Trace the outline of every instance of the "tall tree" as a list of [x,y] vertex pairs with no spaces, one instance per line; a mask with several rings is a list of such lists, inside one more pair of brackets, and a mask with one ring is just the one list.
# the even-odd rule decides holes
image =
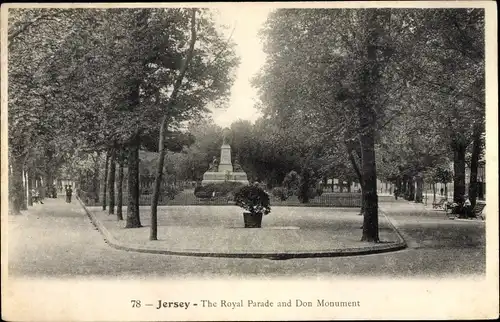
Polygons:
[[110,154],[109,163],[109,172],[108,176],[109,176],[108,182],[109,200],[109,215],[114,214],[115,208],[115,185],[116,163],[116,147],[112,147]]
[[[162,118],[159,127],[158,149],[159,153],[151,211],[152,221],[150,239],[154,241],[157,237],[156,226],[157,206],[163,174],[163,165],[167,147],[165,134],[171,129],[175,129],[176,123],[193,118],[206,110],[206,103],[216,101],[223,102],[232,83],[231,70],[237,65],[238,61],[234,54],[233,44],[223,39],[216,29],[213,18],[208,10],[190,9],[188,13],[188,22],[185,26],[190,35],[189,38],[183,39],[183,43],[189,43],[188,48],[183,52],[179,53],[179,60],[173,78],[169,79],[168,95],[160,96]],[[199,17],[195,18],[198,11]]]
[[123,220],[123,214],[122,210],[123,202],[123,188],[124,168],[124,164],[123,160],[119,159],[118,162],[119,165],[118,170],[117,199],[117,207],[116,212],[118,221],[119,220]]
[[102,210],[106,210],[107,204],[107,193],[109,169],[110,159],[110,151],[107,151],[106,154],[105,165],[104,170],[103,189],[103,199]]
[[[44,183],[51,184],[54,171],[59,167],[63,152],[55,150],[53,141],[62,138],[67,139],[64,120],[57,116],[57,109],[53,109],[51,100],[53,92],[57,89],[57,85],[51,83],[44,72],[58,48],[61,42],[70,32],[72,21],[78,14],[70,10],[56,9],[9,9],[9,32],[8,36],[9,44],[9,110],[9,161],[12,166],[11,178],[12,184],[11,195],[14,213],[19,213],[20,202],[26,197],[22,185],[22,172],[27,172],[27,168],[34,164],[34,157],[40,153],[47,154],[38,159],[48,161],[43,165]],[[31,48],[38,48],[34,52]]]
[[166,106],[166,113],[164,114],[160,123],[159,140],[158,146],[159,152],[158,166],[157,169],[151,206],[151,219],[150,240],[157,240],[157,209],[161,185],[165,155],[165,148],[164,143],[168,116],[169,118],[168,112],[172,107],[176,98],[188,67],[193,56],[194,48],[196,41],[196,9],[191,9],[191,39],[186,57],[180,69],[179,75],[175,81],[174,85]]

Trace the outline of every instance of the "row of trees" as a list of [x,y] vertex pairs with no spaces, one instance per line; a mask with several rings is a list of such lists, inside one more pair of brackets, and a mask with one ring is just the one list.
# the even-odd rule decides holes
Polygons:
[[[181,130],[184,122],[205,112],[208,101],[223,105],[233,81],[235,68],[239,61],[234,52],[234,44],[220,33],[209,10],[177,8],[161,9],[9,9],[9,159],[11,166],[13,212],[18,213],[22,204],[22,175],[33,168],[33,163],[43,159],[45,171],[44,181],[51,185],[54,172],[62,165],[91,156],[98,159],[98,155],[105,156],[110,175],[106,180],[110,190],[114,185],[114,167],[118,164],[120,181],[123,168],[127,168],[128,185],[127,227],[141,227],[138,198],[139,150],[144,149],[161,153],[167,149],[179,150],[189,142],[189,137]],[[159,181],[164,169],[159,161],[158,172]]]
[[[259,91],[262,117],[253,124],[243,121],[233,123],[232,151],[252,180],[266,179],[272,185],[280,185],[291,170],[298,171],[305,188],[320,178],[335,177],[345,181],[358,181],[362,187],[364,220],[362,240],[378,242],[378,204],[376,190],[377,177],[392,181],[403,191],[417,186],[416,201],[420,200],[424,179],[448,180],[443,172],[453,163],[454,199],[461,202],[465,193],[465,165],[468,161],[471,169],[470,198],[474,205],[477,191],[477,168],[484,146],[484,11],[480,9],[279,9],[271,13],[261,33],[267,58],[261,73],[252,81]],[[208,9],[114,9],[110,10],[20,9],[9,10],[9,159],[11,166],[13,211],[18,212],[23,204],[22,175],[37,170],[47,183],[64,168],[74,177],[85,177],[86,185],[97,191],[99,167],[104,163],[106,205],[114,212],[114,180],[118,180],[118,218],[121,213],[120,194],[125,176],[128,196],[127,227],[139,227],[139,150],[159,152],[154,173],[156,180],[151,212],[153,222],[150,239],[156,239],[156,206],[163,175],[168,174],[182,180],[199,180],[213,156],[219,154],[222,130],[211,122],[202,120],[208,101],[224,106],[238,63],[231,40],[222,38]]]
[[[297,170],[301,171],[307,169],[312,173],[311,183],[322,177],[337,178],[347,181],[356,181],[355,173],[344,162],[348,160],[334,159],[328,154],[318,154],[311,158],[308,167],[302,167],[303,149],[300,144],[303,139],[299,136],[288,136],[278,130],[265,120],[259,120],[254,124],[248,121],[240,120],[232,123],[230,127],[232,135],[230,139],[233,163],[238,161],[248,175],[250,181],[263,181],[271,187],[281,185],[285,177],[290,171]],[[208,118],[190,123],[188,129],[193,139],[191,145],[185,146],[181,152],[173,152],[166,155],[165,164],[168,173],[174,181],[180,182],[185,181],[201,181],[203,176],[214,156],[219,157],[223,128]],[[151,174],[155,163],[145,160],[143,173]]]
[[[254,84],[260,91],[263,117],[254,124],[244,121],[233,123],[233,157],[238,159],[252,180],[265,178],[272,185],[280,184],[290,171],[296,170],[302,178],[303,186],[329,176],[360,182],[363,190],[363,211],[365,215],[363,240],[378,241],[376,182],[377,177],[394,182],[400,191],[410,199],[421,203],[424,182],[454,182],[454,201],[462,202],[465,192],[465,164],[469,163],[471,174],[469,189],[471,203],[475,203],[477,188],[477,167],[484,145],[484,13],[479,9],[454,9],[404,10],[400,9],[340,10],[306,10],[284,9],[273,12],[262,31],[267,61],[260,75],[254,79]],[[167,157],[167,162],[179,178],[200,179],[212,157],[218,155],[222,130],[209,121],[190,125],[196,143],[184,151]],[[449,172],[450,163],[455,168]]]
[[267,60],[262,72],[254,81],[260,92],[264,121],[288,138],[297,138],[295,151],[302,150],[301,161],[302,167],[310,167],[310,161],[327,156],[342,164],[348,159],[362,186],[364,215],[363,240],[378,241],[378,206],[376,190],[376,176],[393,181],[401,188],[417,186],[417,202],[421,197],[424,173],[435,168],[445,168],[453,162],[454,201],[462,202],[465,192],[465,161],[469,149],[471,170],[470,195],[471,203],[475,203],[477,187],[477,164],[483,149],[484,117],[484,13],[482,9],[314,9],[308,10],[283,9],[272,12],[262,32]]

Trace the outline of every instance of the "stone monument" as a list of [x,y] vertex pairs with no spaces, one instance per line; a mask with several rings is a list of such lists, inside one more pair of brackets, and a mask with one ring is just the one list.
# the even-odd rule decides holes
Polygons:
[[215,157],[209,167],[208,171],[204,173],[202,182],[202,186],[210,183],[239,182],[245,184],[249,184],[246,174],[240,166],[238,161],[236,161],[236,166],[234,169],[231,160],[231,148],[229,143],[230,129],[226,128],[223,133],[223,142],[221,147],[220,160]]

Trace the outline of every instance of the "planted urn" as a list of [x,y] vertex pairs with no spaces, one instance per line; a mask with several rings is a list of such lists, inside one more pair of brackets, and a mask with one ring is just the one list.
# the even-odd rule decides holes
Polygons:
[[262,219],[263,215],[269,214],[271,210],[270,205],[270,201],[269,196],[263,189],[256,185],[252,185],[250,186],[245,186],[237,190],[234,197],[235,204],[245,210],[243,214],[245,226],[245,228],[261,228]]

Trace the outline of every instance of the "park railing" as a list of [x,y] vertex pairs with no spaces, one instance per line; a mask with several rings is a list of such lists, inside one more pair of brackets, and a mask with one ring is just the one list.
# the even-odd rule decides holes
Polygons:
[[317,196],[313,199],[309,199],[308,203],[301,203],[297,196],[292,196],[285,200],[281,200],[271,195],[271,206],[305,206],[314,207],[312,206],[321,207],[361,207],[361,193],[325,193],[320,196]]
[[[271,195],[271,206],[289,206],[298,207],[302,206],[309,207],[361,207],[361,193],[326,193],[311,199],[306,203],[301,203],[296,196],[292,196],[285,200],[281,200]],[[218,196],[207,198],[198,198],[190,191],[178,193],[174,198],[164,195],[160,196],[158,205],[176,205],[180,206],[195,205],[234,205],[233,199],[223,196]],[[97,202],[95,194],[90,193],[83,191],[79,191],[78,195],[83,202],[88,206],[102,206],[102,195]],[[151,206],[152,194],[142,194],[139,198],[139,204],[142,206]],[[124,190],[123,197],[123,204],[125,207],[128,203],[128,194]],[[116,203],[116,195],[115,197],[115,205]]]

